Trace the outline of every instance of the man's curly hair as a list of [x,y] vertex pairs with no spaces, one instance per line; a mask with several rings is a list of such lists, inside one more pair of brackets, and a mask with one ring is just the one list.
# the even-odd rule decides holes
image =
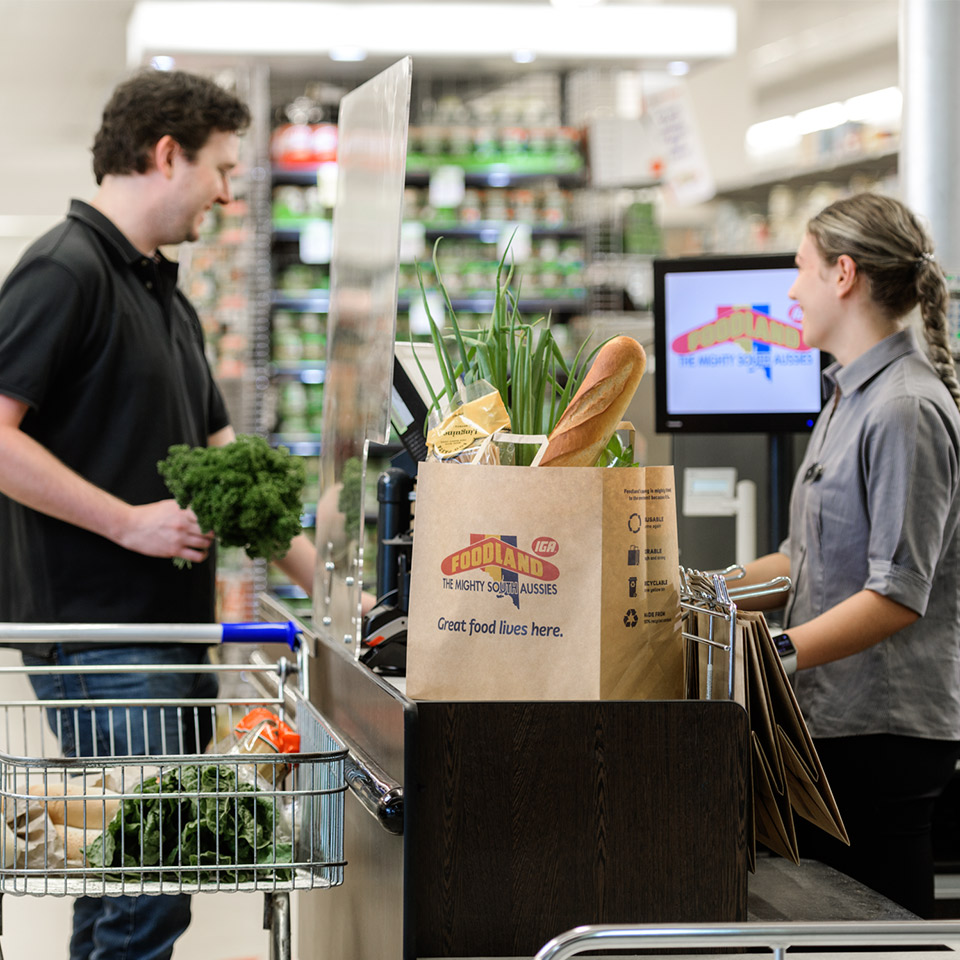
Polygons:
[[148,171],[150,150],[163,136],[169,135],[180,145],[188,159],[193,160],[213,131],[242,132],[250,123],[250,111],[240,100],[211,80],[188,72],[145,70],[118,85],[104,109],[101,127],[95,137],[93,146],[94,174],[99,185],[107,174],[123,175]]

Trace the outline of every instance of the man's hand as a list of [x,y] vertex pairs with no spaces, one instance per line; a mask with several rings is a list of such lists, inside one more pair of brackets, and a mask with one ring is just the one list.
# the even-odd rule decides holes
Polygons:
[[129,506],[127,524],[117,539],[118,543],[125,548],[148,556],[178,558],[193,562],[206,561],[215,534],[202,531],[192,510],[180,508],[173,499],[143,505]]
[[[28,408],[24,402],[0,394],[0,491],[30,508],[105,537],[125,548],[148,556],[178,558],[199,563],[206,559],[214,539],[214,534],[202,531],[192,510],[181,510],[173,499],[141,505],[131,505],[94,485],[70,469],[34,439],[21,431],[20,426]],[[233,438],[232,427],[225,427],[210,439],[224,444]]]

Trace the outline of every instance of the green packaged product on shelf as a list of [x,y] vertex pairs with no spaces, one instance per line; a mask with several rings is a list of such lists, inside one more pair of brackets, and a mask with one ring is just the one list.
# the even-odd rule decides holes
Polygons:
[[326,339],[325,334],[314,332],[304,332],[300,334],[301,353],[303,360],[314,361],[324,361],[326,352]]
[[295,328],[274,328],[271,338],[272,356],[274,361],[285,362],[297,362],[303,357],[303,350],[301,340],[301,334]]

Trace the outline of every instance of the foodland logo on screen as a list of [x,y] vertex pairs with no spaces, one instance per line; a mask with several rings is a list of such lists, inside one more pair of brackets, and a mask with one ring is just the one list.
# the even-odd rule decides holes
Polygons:
[[[751,306],[718,306],[716,318],[675,337],[671,349],[688,363],[693,362],[693,355],[730,343],[738,345],[751,359],[743,358],[744,364],[762,370],[767,379],[772,379],[771,362],[771,351],[774,346],[794,353],[799,362],[812,362],[809,346],[804,342],[801,329],[802,309],[797,303],[790,307],[788,322],[772,318],[768,304],[755,304]],[[735,359],[727,354],[711,355],[700,356],[700,362],[710,365],[732,365]]]
[[[469,544],[449,555],[441,562],[441,571],[446,580],[444,585],[456,590],[489,592],[509,598],[519,610],[521,594],[556,594],[557,588],[551,581],[557,580],[560,574],[559,568],[544,557],[557,555],[560,546],[554,538],[537,536],[532,542],[530,551],[519,549],[516,535],[470,534]],[[489,579],[465,576],[477,570],[483,571]]]

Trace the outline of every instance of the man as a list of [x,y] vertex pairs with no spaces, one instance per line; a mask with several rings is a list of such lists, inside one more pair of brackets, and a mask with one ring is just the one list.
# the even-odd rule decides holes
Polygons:
[[[158,251],[161,246],[195,240],[206,212],[231,199],[230,175],[238,161],[239,135],[250,122],[246,106],[211,81],[188,73],[146,71],[119,85],[108,102],[92,149],[98,190],[90,204],[74,200],[65,221],[34,242],[0,289],[0,620],[44,622],[211,622],[214,617],[214,537],[170,497],[155,467],[173,443],[224,444],[234,437],[225,406],[205,360],[202,330],[196,313],[176,287],[177,267]],[[166,960],[190,918],[189,896],[79,899],[75,911],[70,960]],[[37,674],[31,679],[40,699],[126,697],[176,698],[217,695],[209,674]],[[63,643],[23,651],[26,665],[196,663],[205,651],[192,645],[97,646]],[[129,731],[110,729],[105,708],[99,711],[95,745],[89,731],[73,730],[68,711],[50,711],[51,724],[60,720],[62,747],[67,754],[158,753],[160,716],[152,716]],[[292,580],[312,589],[313,546],[301,535],[280,565]],[[199,741],[191,725],[168,752],[201,752],[211,731],[201,729]],[[179,569],[172,557],[192,562]]]

